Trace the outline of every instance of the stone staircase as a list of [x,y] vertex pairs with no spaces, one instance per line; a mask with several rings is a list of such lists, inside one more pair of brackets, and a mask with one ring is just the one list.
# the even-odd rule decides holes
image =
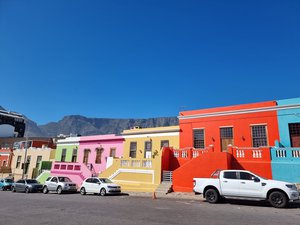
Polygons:
[[157,190],[156,188],[155,193],[161,195],[165,195],[171,192],[172,192],[172,182],[164,181],[157,187]]

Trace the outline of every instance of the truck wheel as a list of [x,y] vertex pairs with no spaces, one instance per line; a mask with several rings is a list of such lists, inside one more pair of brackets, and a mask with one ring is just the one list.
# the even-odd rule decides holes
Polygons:
[[220,197],[219,196],[218,192],[214,189],[208,189],[205,193],[206,202],[207,200],[210,203],[216,203],[218,202]]
[[276,191],[272,192],[269,196],[269,201],[272,206],[276,208],[284,208],[287,204],[288,200],[286,196],[283,192],[279,191]]
[[57,189],[57,194],[62,194],[62,187],[60,185]]

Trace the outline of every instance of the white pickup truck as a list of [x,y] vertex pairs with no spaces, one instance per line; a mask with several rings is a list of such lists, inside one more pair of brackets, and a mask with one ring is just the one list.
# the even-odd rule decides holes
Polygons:
[[194,178],[194,186],[193,191],[197,194],[202,194],[209,203],[215,203],[219,201],[222,197],[226,198],[253,199],[261,199],[268,200],[272,206],[278,208],[282,208],[286,206],[289,201],[295,201],[299,199],[299,193],[295,184],[280,181],[265,179],[256,175],[249,171],[243,170],[217,170],[212,174],[212,178]]

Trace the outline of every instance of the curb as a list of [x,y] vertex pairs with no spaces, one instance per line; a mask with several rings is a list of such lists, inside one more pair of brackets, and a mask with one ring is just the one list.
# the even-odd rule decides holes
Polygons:
[[[196,195],[193,193],[175,192],[170,193],[166,194],[159,193],[155,192],[128,192],[126,193],[130,196],[137,197],[143,197],[155,199],[170,199],[195,200],[197,201],[204,200],[203,196],[201,195]],[[153,197],[154,195],[155,197],[155,198]]]

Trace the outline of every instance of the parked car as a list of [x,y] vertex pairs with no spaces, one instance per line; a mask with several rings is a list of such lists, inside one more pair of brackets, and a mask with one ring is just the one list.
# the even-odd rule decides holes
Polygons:
[[17,181],[12,185],[11,191],[12,189],[12,192],[23,192],[27,193],[34,192],[41,192],[43,187],[37,180],[31,179],[21,179]]
[[215,203],[219,201],[221,197],[229,198],[252,199],[259,199],[268,200],[272,206],[278,208],[282,208],[286,206],[289,201],[294,201],[299,200],[299,193],[295,184],[290,183],[281,181],[265,179],[249,171],[243,170],[218,170],[211,176],[215,176],[217,178],[194,178],[194,187],[193,189],[195,193],[203,194],[203,195],[209,203]]
[[53,191],[58,193],[59,194],[63,193],[64,192],[77,192],[77,187],[75,183],[71,181],[68,177],[54,176],[53,177],[49,177],[45,182],[44,186],[43,187],[43,193],[46,194],[50,191]]
[[121,191],[121,187],[117,184],[114,183],[110,180],[106,178],[88,177],[90,178],[85,179],[80,188],[80,193],[83,195],[87,194],[85,193],[89,193],[100,194],[101,196],[105,196],[107,194],[111,194],[120,193]]
[[0,182],[0,187],[3,191],[7,190],[11,190],[12,185],[14,182],[12,179],[8,178],[3,178],[5,179],[1,179]]

